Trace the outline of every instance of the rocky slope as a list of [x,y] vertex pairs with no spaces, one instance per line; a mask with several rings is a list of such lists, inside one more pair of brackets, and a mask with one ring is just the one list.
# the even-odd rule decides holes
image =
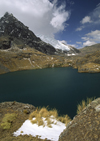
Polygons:
[[61,134],[59,138],[59,141],[99,141],[100,139],[100,98],[99,98],[95,100],[90,103],[81,113],[74,117],[74,119],[68,124],[66,128]]
[[24,48],[27,44],[30,47],[42,52],[42,53],[49,54],[55,54],[56,51],[54,47],[49,44],[46,43],[41,40],[40,38],[36,37],[34,33],[28,29],[29,28],[15,18],[13,15],[6,12],[4,16],[0,19],[0,36],[7,35],[5,36],[9,36],[9,40],[3,41],[2,45],[4,46],[1,46],[0,44],[0,48],[2,49],[6,49],[10,48],[12,43],[14,44],[14,43],[18,45],[19,48]]

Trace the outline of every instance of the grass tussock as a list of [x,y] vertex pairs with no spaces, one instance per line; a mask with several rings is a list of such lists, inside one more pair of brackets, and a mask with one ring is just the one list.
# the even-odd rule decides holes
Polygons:
[[86,106],[92,102],[95,98],[87,98],[86,102],[85,100],[81,100],[83,101],[81,103],[77,105],[77,114],[79,114],[85,107],[86,109]]
[[2,129],[10,129],[13,121],[16,119],[17,115],[15,113],[9,114],[10,113],[6,114],[5,114],[4,118],[2,120],[1,125]]
[[[32,124],[36,124],[35,123],[39,125],[37,126],[41,126],[41,124],[44,128],[47,124],[48,127],[52,128],[52,124],[57,124],[57,121],[60,121],[66,124],[67,126],[68,122],[72,121],[71,120],[70,117],[68,115],[62,116],[64,117],[60,117],[59,118],[58,113],[56,109],[50,110],[46,109],[48,108],[42,107],[44,108],[40,108],[30,114],[29,119],[30,121],[31,119]],[[53,119],[56,119],[56,122],[53,121]]]
[[71,120],[69,116],[68,115],[64,115],[62,118],[62,116],[58,117],[58,120],[61,121],[61,122],[66,124],[67,127],[67,125]]

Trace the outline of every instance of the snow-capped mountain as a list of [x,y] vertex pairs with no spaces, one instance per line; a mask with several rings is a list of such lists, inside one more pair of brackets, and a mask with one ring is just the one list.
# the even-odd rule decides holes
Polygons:
[[53,38],[44,36],[44,35],[37,34],[37,38],[38,37],[45,42],[51,44],[53,46],[57,49],[65,50],[69,51],[70,49],[70,47],[69,46],[64,44],[64,43],[61,42],[63,41],[56,40]]
[[66,44],[64,41],[60,41],[53,38],[42,35],[38,34],[35,35],[45,42],[50,44],[57,50],[62,52],[63,53],[70,54],[75,55],[73,54],[79,53],[79,50],[71,46]]

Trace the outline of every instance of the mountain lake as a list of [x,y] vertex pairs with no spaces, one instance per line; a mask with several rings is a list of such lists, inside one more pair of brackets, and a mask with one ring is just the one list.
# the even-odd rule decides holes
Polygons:
[[86,101],[87,97],[96,97],[96,98],[100,97],[100,73],[91,74],[87,73],[78,73],[77,69],[73,69],[69,67],[65,68],[49,68],[37,70],[31,70],[14,72],[1,75],[0,76],[0,102],[10,101],[14,101],[32,104],[33,105],[37,107],[49,106],[51,108],[56,108],[61,115],[66,114],[67,114],[72,118],[76,115],[77,107],[77,106],[84,98]]

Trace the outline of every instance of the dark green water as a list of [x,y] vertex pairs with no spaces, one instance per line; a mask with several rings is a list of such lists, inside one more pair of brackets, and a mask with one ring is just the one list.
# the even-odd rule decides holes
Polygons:
[[0,102],[7,101],[15,101],[33,104],[35,106],[45,106],[49,105],[51,109],[52,108],[56,108],[59,112],[61,114],[67,114],[71,117],[75,116],[77,108],[77,104],[81,102],[81,100],[85,99],[88,97],[100,97],[100,73],[96,74],[80,73],[77,72],[77,70],[70,68],[49,68],[47,69],[37,70],[33,70],[16,72],[0,75]]

